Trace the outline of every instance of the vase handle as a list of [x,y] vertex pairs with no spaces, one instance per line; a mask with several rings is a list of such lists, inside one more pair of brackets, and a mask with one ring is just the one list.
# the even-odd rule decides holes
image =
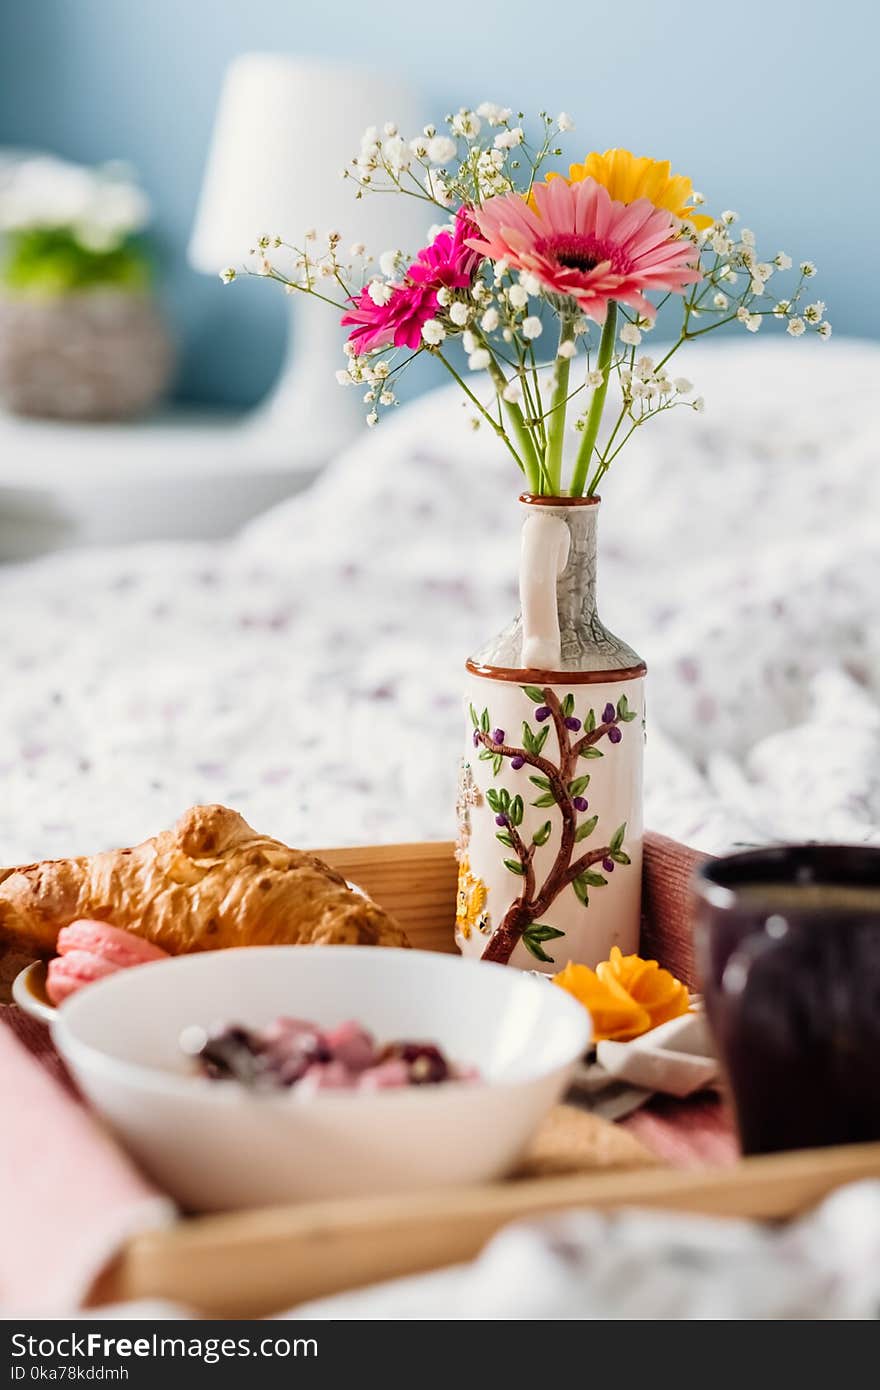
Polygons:
[[561,645],[557,599],[557,580],[562,574],[568,561],[570,546],[570,529],[560,517],[533,513],[527,517],[522,527],[519,582],[523,629],[522,660],[524,667],[546,670],[557,670],[561,663]]

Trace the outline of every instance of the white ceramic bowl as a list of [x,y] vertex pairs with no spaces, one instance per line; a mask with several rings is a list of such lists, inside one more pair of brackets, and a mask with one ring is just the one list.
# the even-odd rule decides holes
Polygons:
[[[62,1005],[52,1023],[53,1038],[85,1095],[143,1167],[188,1210],[218,1210],[478,1182],[502,1175],[516,1163],[544,1114],[558,1100],[591,1037],[587,1012],[565,992],[511,968],[419,951],[337,946],[249,948],[183,956],[126,970],[78,992]],[[232,1021],[259,1028],[281,1015],[302,1017],[328,1027],[349,1019],[359,1020],[382,1042],[401,1039],[435,1041],[455,1063],[478,1065],[482,1080],[359,1094],[254,1094],[234,1083],[216,1083],[192,1074],[192,1064],[178,1049],[179,1032],[188,1025]]]

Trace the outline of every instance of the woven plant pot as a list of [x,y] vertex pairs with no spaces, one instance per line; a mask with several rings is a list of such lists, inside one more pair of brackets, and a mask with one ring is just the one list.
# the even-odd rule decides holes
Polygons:
[[169,382],[174,358],[168,331],[154,301],[147,295],[108,289],[87,291],[49,297],[7,291],[0,293],[0,402],[7,410],[21,415],[72,420],[114,420],[136,415],[148,409],[161,397]]

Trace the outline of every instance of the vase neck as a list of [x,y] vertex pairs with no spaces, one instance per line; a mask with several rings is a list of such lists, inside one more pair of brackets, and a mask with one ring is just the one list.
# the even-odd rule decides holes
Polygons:
[[568,533],[568,553],[566,563],[556,579],[556,605],[563,648],[570,646],[572,634],[590,632],[598,620],[597,603],[597,546],[599,499],[521,500],[524,518],[534,515],[553,518],[564,525]]

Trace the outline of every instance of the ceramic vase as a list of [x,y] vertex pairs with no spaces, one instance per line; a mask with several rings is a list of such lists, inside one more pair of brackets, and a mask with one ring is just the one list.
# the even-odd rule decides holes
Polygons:
[[456,940],[463,954],[553,974],[571,960],[593,965],[607,958],[614,944],[626,953],[638,950],[640,915],[645,664],[627,644],[610,633],[599,620],[596,601],[598,498],[521,497],[523,513],[520,563],[520,615],[467,663],[465,707],[467,734],[460,779]]

